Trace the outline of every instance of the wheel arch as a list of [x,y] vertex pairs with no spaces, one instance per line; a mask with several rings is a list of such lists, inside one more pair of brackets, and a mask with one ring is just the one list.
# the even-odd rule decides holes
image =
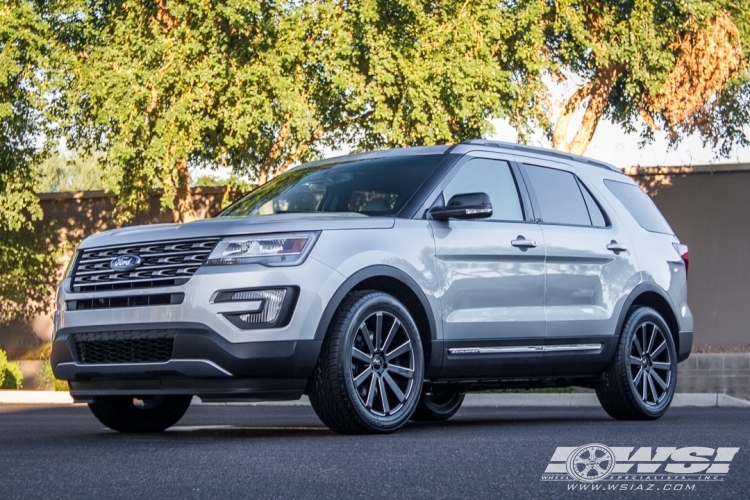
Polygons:
[[680,331],[674,306],[671,300],[664,290],[657,285],[652,283],[642,283],[633,289],[624,303],[617,323],[616,334],[618,338],[622,333],[622,328],[633,309],[640,306],[644,306],[649,307],[657,311],[665,320],[670,330],[670,333],[675,344],[676,353],[680,353]]
[[348,277],[334,294],[325,308],[315,333],[315,340],[323,340],[330,326],[337,311],[345,299],[350,293],[363,290],[378,290],[392,295],[401,302],[410,312],[418,328],[423,345],[426,372],[430,372],[429,367],[434,367],[437,360],[435,355],[443,351],[433,347],[437,338],[437,324],[433,310],[424,293],[417,284],[408,274],[394,267],[382,265],[375,265],[363,269]]

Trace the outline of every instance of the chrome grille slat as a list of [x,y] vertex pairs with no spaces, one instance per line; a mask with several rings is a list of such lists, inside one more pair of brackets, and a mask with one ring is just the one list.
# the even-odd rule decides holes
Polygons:
[[[186,268],[195,268],[200,267],[201,262],[190,262],[186,263],[168,264],[149,265],[145,266],[147,270],[151,271]],[[75,276],[85,276],[108,275],[113,273],[112,268],[103,269],[94,271],[78,271]],[[144,266],[140,266],[135,270],[129,272],[132,273],[144,267]]]
[[[185,284],[204,262],[217,243],[217,238],[197,240],[180,240],[88,249],[81,252],[72,275],[74,292],[84,292],[119,289],[173,286]],[[109,263],[117,257],[125,255],[138,255],[143,261],[131,271],[115,271],[109,267]]]
[[176,252],[163,252],[151,254],[145,252],[141,254],[131,253],[122,253],[111,255],[104,257],[86,257],[86,264],[107,264],[115,257],[123,255],[140,255],[144,260],[163,257],[168,257],[198,255],[206,255],[206,249],[200,249],[198,250]]

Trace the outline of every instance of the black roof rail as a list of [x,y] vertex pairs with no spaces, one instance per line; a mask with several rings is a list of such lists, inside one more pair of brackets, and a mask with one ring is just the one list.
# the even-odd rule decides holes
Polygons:
[[472,139],[460,143],[466,145],[476,145],[490,147],[504,148],[533,153],[585,163],[601,168],[607,169],[615,172],[622,173],[622,171],[612,165],[606,163],[580,156],[539,147],[493,140],[479,139]]

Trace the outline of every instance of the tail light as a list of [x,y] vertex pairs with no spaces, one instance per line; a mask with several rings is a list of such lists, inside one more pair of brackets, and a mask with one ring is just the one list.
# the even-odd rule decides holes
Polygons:
[[688,246],[681,244],[677,243],[673,243],[673,246],[684,262],[686,271],[687,276],[689,265],[689,253]]

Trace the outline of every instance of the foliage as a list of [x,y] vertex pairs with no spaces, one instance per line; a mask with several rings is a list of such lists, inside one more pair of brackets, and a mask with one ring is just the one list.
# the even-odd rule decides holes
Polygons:
[[[55,281],[56,254],[51,244],[50,235],[45,232],[35,234],[32,222],[41,220],[43,213],[34,192],[34,167],[45,157],[45,150],[37,143],[49,132],[44,118],[45,96],[56,84],[46,69],[50,67],[51,37],[47,24],[40,14],[39,5],[29,1],[5,1],[0,4],[0,214],[0,322],[17,314],[28,315],[42,309]],[[36,302],[30,307],[22,306],[28,299]]]
[[58,259],[62,252],[55,244],[51,230],[44,227],[33,229],[24,226],[15,232],[0,227],[0,322],[23,318],[27,319],[35,315],[46,311],[54,285],[57,281]]
[[70,390],[67,381],[56,379],[50,363],[49,361],[45,361],[42,366],[42,369],[39,375],[39,384],[40,388],[45,389],[53,388],[56,391],[66,392]]
[[193,187],[223,187],[228,186],[231,188],[237,189],[242,192],[248,192],[254,188],[254,184],[249,183],[245,179],[241,178],[235,174],[231,174],[229,178],[223,178],[213,175],[203,175],[197,178],[193,183]]
[[103,190],[105,183],[105,173],[100,164],[98,155],[85,156],[78,154],[64,154],[57,151],[36,166],[35,172],[36,192],[41,193]]
[[0,389],[20,390],[23,386],[23,375],[19,363],[15,362],[7,362],[5,369],[5,376],[2,385],[0,385]]
[[537,100],[542,83],[534,77],[538,65],[525,47],[541,37],[541,28],[534,26],[535,12],[526,9],[518,15],[493,1],[467,2],[452,0],[438,4],[414,0],[390,0],[281,2],[225,0],[216,2],[120,1],[76,1],[69,3],[66,15],[55,14],[55,31],[69,48],[67,71],[69,78],[58,114],[71,147],[105,152],[102,161],[107,171],[107,189],[117,196],[121,219],[147,206],[150,189],[163,186],[162,207],[174,210],[176,221],[193,217],[188,187],[190,166],[226,166],[261,183],[295,163],[319,157],[324,147],[348,142],[355,149],[455,142],[489,132],[489,118],[506,117],[524,131],[544,118],[543,102]]
[[23,376],[19,364],[15,362],[9,362],[7,359],[7,355],[4,351],[0,349],[0,389],[21,389],[22,387]]
[[[563,0],[547,0],[542,22],[547,25],[544,55],[549,62],[549,73],[559,80],[573,74],[583,84],[565,103],[551,135],[554,147],[581,154],[585,151],[601,118],[606,117],[630,131],[634,130],[639,117],[644,124],[641,134],[646,141],[651,140],[655,130],[665,130],[673,145],[688,134],[697,132],[720,154],[726,155],[734,144],[748,144],[743,126],[750,122],[743,104],[747,102],[748,54],[750,43],[748,10],[732,0],[661,1],[619,2]],[[583,122],[569,139],[571,117],[580,108],[584,109]]]
[[6,367],[8,362],[6,353],[4,350],[0,349],[0,387],[2,387],[4,383],[5,377]]

